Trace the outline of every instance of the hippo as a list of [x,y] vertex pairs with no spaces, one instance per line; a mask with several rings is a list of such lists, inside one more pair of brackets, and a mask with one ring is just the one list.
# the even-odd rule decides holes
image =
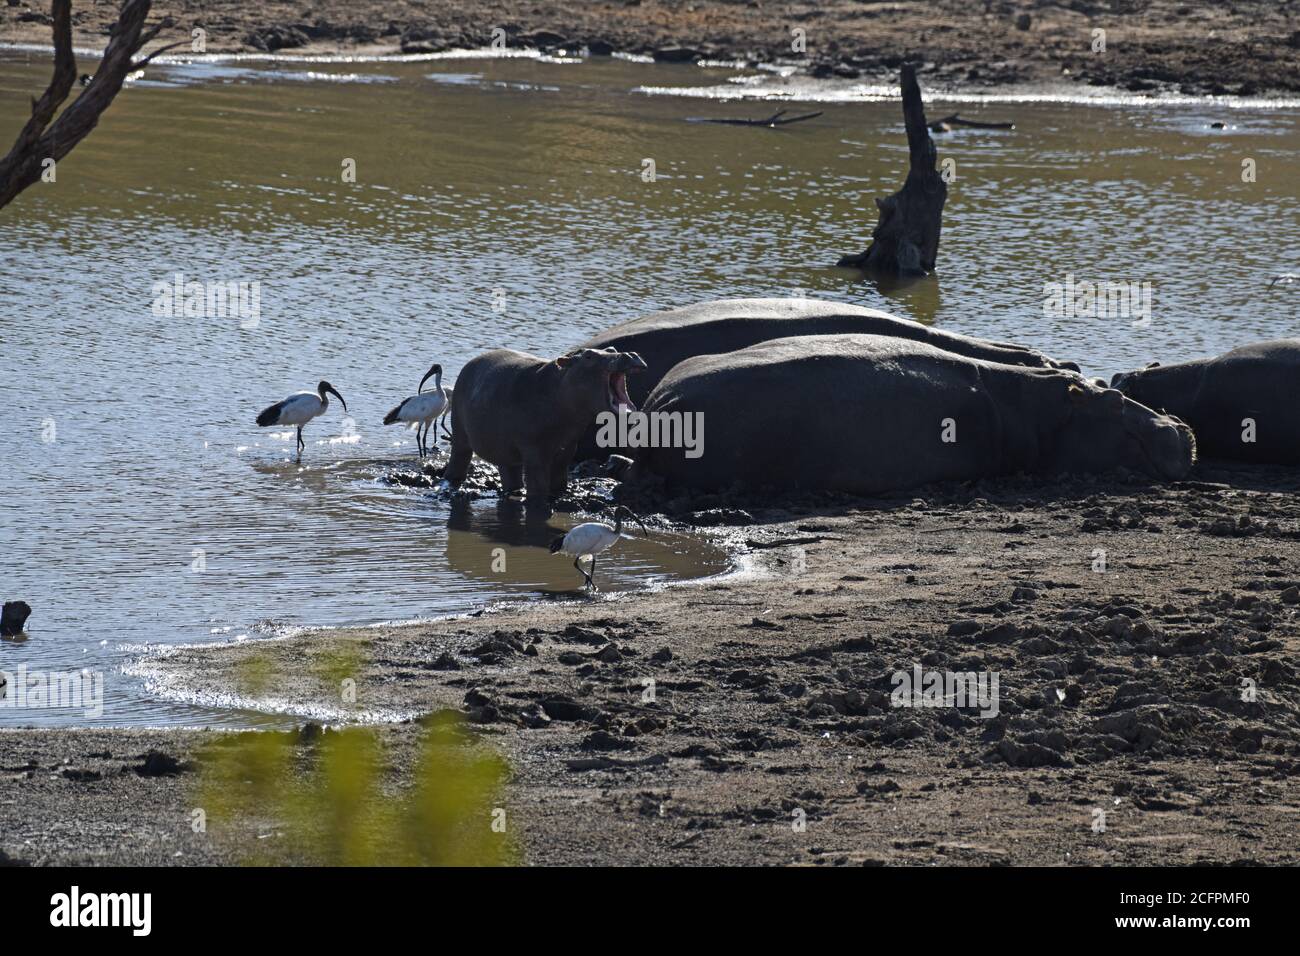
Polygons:
[[1300,464],[1300,337],[1243,346],[1216,357],[1165,365],[1154,363],[1145,369],[1114,375],[1111,385],[1132,399],[1185,420],[1194,430],[1201,453],[1207,457],[1290,465]]
[[[595,348],[612,347],[636,352],[646,360],[649,370],[630,385],[630,395],[638,404],[679,361],[698,355],[731,352],[768,340],[793,336],[850,333],[882,335],[923,342],[958,355],[1011,365],[1079,370],[1075,363],[1054,361],[1041,353],[1022,346],[987,341],[938,330],[870,308],[814,299],[757,298],[710,301],[628,320],[589,339],[582,347]],[[598,446],[594,428],[585,435],[577,453],[580,458],[604,457],[611,449]]]
[[563,494],[578,441],[600,412],[635,408],[627,390],[627,375],[645,369],[645,363],[637,354],[610,348],[581,348],[551,360],[507,349],[492,350],[476,357],[464,366],[457,379],[452,423],[451,454],[443,476],[454,489],[464,481],[474,454],[498,467],[504,496],[525,488],[530,508],[546,506],[548,497]]
[[1122,466],[1164,481],[1185,478],[1195,459],[1195,440],[1188,426],[1065,370],[1017,367],[953,354],[926,343],[884,336],[844,334],[777,339],[727,354],[698,356],[678,364],[653,390],[642,411],[652,422],[659,413],[699,414],[707,427],[697,455],[677,447],[638,447],[629,480],[650,473],[699,490],[721,490],[736,484],[795,490],[829,490],[871,496],[944,480],[967,480],[1022,472],[1042,475],[1104,471]]

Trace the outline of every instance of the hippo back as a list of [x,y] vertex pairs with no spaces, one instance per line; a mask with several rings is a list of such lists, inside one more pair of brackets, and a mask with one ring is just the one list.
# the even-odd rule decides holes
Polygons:
[[[611,347],[640,354],[648,366],[645,372],[628,379],[631,400],[640,405],[662,378],[680,362],[696,356],[734,352],[767,341],[795,336],[846,334],[881,335],[928,344],[949,353],[1003,364],[1041,368],[1061,367],[1078,369],[1070,363],[1058,363],[1030,348],[987,341],[942,331],[874,309],[821,300],[768,298],[711,301],[631,319],[589,339],[582,347],[595,348]],[[613,449],[597,447],[593,429],[581,443],[577,458],[593,457]]]
[[637,468],[690,487],[714,491],[734,485],[876,494],[941,481],[1025,472],[1048,474],[1106,470],[1123,466],[1165,478],[1182,478],[1191,466],[1195,449],[1189,429],[1121,395],[1063,370],[1022,368],[958,356],[927,344],[889,337],[847,334],[771,340],[731,354],[697,356],[676,365],[645,402],[646,435],[694,434],[691,448],[643,445],[635,450]]
[[1296,338],[1245,345],[1217,357],[1151,367],[1115,376],[1113,386],[1137,401],[1181,418],[1193,428],[1201,454],[1212,457],[1281,464],[1300,464],[1300,340]]
[[[981,383],[981,364],[921,343],[876,336],[836,335],[772,340],[731,354],[698,356],[678,364],[658,385],[645,404],[644,412],[697,414],[702,428],[701,454],[693,460],[676,448],[639,448],[635,460],[652,472],[692,487],[714,490],[737,484],[793,489],[824,489],[870,494],[941,480],[964,478],[1001,469],[998,410]],[[977,434],[993,439],[942,444],[941,423],[942,417],[956,417],[972,438]]]
[[639,404],[675,364],[693,356],[731,352],[774,339],[805,335],[862,334],[890,336],[925,343],[958,355],[1006,364],[1043,368],[1059,367],[1057,363],[1033,349],[983,340],[940,330],[875,309],[815,299],[758,298],[710,301],[628,320],[589,339],[582,347],[595,348],[614,347],[622,351],[637,351],[647,363],[648,370],[629,385],[631,396]]

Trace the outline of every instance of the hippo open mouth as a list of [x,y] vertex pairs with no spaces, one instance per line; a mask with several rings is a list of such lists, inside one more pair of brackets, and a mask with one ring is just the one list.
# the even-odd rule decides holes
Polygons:
[[607,396],[610,409],[616,413],[622,412],[625,408],[629,411],[637,411],[636,406],[630,398],[626,388],[626,372],[612,372],[607,377],[606,383],[607,387]]

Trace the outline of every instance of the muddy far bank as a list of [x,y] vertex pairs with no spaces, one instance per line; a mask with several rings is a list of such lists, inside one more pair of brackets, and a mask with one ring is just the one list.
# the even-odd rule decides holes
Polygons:
[[[1300,476],[1294,470],[1199,464],[1192,480],[1162,487],[1114,476],[1047,483],[1007,479],[925,489],[894,499],[683,497],[661,502],[657,522],[686,521],[723,529],[747,542],[755,572],[647,593],[544,602],[424,625],[313,632],[282,640],[184,650],[150,662],[161,687],[205,700],[228,700],[250,669],[275,677],[261,704],[303,713],[457,711],[469,721],[474,740],[499,750],[511,766],[502,801],[520,860],[535,864],[1286,864],[1300,861],[1294,838],[1300,764]],[[198,751],[225,731],[0,732],[0,849],[11,862],[211,863],[239,858],[230,845],[190,830]],[[997,675],[997,706],[893,707],[894,674],[916,671]],[[405,783],[419,723],[381,728],[397,757],[390,782]],[[352,660],[356,703],[340,703],[337,660]],[[249,820],[248,838],[277,839],[275,820]],[[294,746],[306,766],[319,735],[307,725]]]
[[[903,60],[920,63],[932,87],[1059,82],[1112,86],[1131,91],[1254,95],[1272,90],[1300,90],[1300,30],[1286,5],[1264,0],[1245,0],[1231,4],[1161,0],[1140,4],[1109,2],[970,2],[966,0],[929,0],[923,3],[864,3],[857,0],[766,0],[744,3],[717,0],[542,4],[517,0],[396,0],[382,3],[359,0],[315,0],[311,3],[161,0],[153,5],[157,16],[173,16],[181,38],[196,26],[206,29],[209,52],[307,52],[424,53],[489,46],[498,27],[516,48],[638,54],[668,62],[737,61],[750,64],[792,62],[818,77],[877,78],[891,85]],[[38,0],[20,0],[16,6],[0,6],[0,41],[50,43],[48,9]],[[77,45],[99,48],[117,9],[110,4],[73,5]],[[804,30],[802,53],[793,50],[795,27]],[[1095,30],[1105,30],[1104,49],[1094,52]]]

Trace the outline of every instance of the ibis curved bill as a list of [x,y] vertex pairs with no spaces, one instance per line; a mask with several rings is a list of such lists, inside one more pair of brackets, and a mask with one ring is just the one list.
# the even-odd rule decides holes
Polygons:
[[303,426],[326,411],[329,406],[328,394],[336,396],[346,413],[347,405],[343,397],[329,382],[321,380],[315,392],[309,391],[298,392],[279,402],[267,407],[257,415],[256,424],[261,427],[292,425],[296,427],[298,456],[300,461],[302,451],[305,445],[302,435]]
[[[553,540],[550,546],[550,554],[563,553],[574,557],[574,566],[584,577],[586,587],[594,591],[600,590],[594,580],[597,556],[612,546],[622,536],[623,518],[628,517],[640,526],[644,536],[648,538],[648,533],[642,521],[628,507],[620,505],[614,510],[615,521],[612,527],[600,522],[587,522],[575,526],[564,535]],[[585,557],[590,559],[590,570],[584,570],[579,562]]]

